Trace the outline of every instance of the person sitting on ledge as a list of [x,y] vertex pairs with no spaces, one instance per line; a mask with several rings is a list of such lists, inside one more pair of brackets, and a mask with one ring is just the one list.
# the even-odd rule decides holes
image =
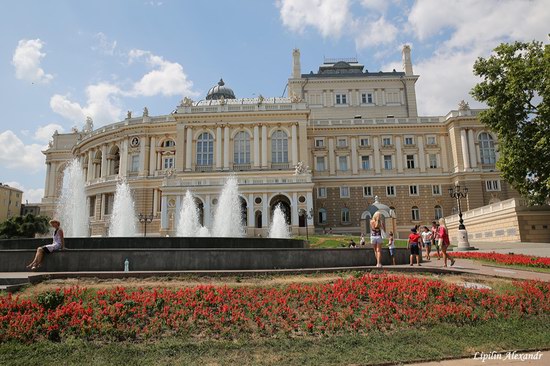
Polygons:
[[357,248],[357,246],[353,239],[350,239],[350,241],[348,247],[351,248]]
[[63,231],[60,227],[60,221],[54,219],[49,221],[50,224],[55,230],[53,234],[53,240],[52,244],[45,245],[38,248],[37,249],[34,259],[27,267],[32,270],[36,270],[41,264],[45,254],[49,254],[59,250],[65,250],[64,241],[64,235]]

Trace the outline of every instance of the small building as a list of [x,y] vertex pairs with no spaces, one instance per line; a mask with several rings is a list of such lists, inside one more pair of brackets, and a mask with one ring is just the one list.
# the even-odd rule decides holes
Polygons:
[[6,184],[0,183],[0,223],[12,217],[20,215],[22,198],[23,192],[17,188],[11,187]]

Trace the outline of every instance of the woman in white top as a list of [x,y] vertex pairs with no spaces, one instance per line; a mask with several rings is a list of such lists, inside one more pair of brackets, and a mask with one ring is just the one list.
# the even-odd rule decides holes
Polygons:
[[60,222],[54,219],[49,221],[50,225],[55,229],[52,240],[52,244],[45,245],[38,248],[37,249],[34,259],[27,267],[32,270],[36,270],[41,264],[45,254],[49,254],[55,251],[62,250],[64,249],[64,235],[63,231],[60,227]]
[[371,236],[371,243],[373,246],[374,251],[377,263],[376,267],[382,267],[381,260],[382,231],[384,231],[384,222],[379,211],[375,212],[370,222]]

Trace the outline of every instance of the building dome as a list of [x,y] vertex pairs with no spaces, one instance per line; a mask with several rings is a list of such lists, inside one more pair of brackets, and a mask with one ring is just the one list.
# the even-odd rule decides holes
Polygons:
[[227,99],[236,99],[236,98],[232,89],[228,87],[226,87],[224,82],[223,79],[219,79],[221,80],[217,83],[217,85],[209,89],[208,94],[207,92],[206,100],[218,100],[222,98]]

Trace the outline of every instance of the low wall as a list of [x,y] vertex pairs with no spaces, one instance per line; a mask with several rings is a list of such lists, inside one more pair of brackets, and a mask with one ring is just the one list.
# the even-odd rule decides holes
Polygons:
[[[239,249],[95,249],[66,250],[47,255],[39,271],[52,272],[108,271],[123,271],[125,259],[129,260],[130,271],[170,271],[193,270],[245,270],[318,268],[339,267],[374,266],[376,262],[373,250],[364,248],[318,249],[244,249]],[[29,271],[25,267],[34,257],[35,251],[27,249],[21,250],[6,250],[0,251],[0,272],[8,272]],[[409,250],[404,249],[396,249],[396,259],[398,265],[408,263],[409,257]],[[383,264],[391,264],[388,249],[382,249]]]

